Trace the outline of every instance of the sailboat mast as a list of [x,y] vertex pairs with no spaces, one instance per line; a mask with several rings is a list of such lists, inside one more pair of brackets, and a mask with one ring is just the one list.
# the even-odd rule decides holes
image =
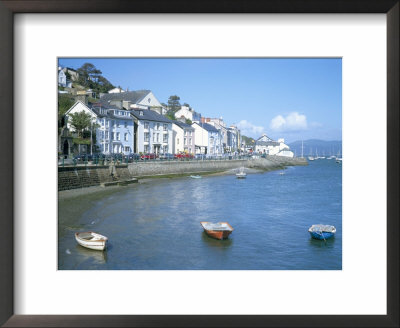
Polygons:
[[303,159],[303,139],[302,142],[302,149],[301,156]]

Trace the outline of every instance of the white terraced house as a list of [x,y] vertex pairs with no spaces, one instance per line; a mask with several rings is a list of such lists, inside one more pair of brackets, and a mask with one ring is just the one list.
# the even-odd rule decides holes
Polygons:
[[67,127],[71,130],[72,128],[68,119],[71,114],[83,111],[91,116],[95,127],[93,131],[96,135],[96,143],[95,145],[98,151],[104,154],[123,154],[127,155],[133,152],[134,140],[134,136],[133,121],[129,111],[112,106],[105,107],[105,106],[99,104],[95,104],[88,106],[78,100],[66,113],[67,123]]
[[179,153],[183,152],[191,154],[195,154],[195,129],[191,125],[178,121],[174,121],[172,126],[174,137],[174,145],[172,153]]
[[284,143],[284,139],[282,138],[277,141],[275,141],[270,138],[265,134],[263,134],[260,138],[256,140],[255,152],[262,153],[269,155],[273,155],[289,157],[294,157],[294,153],[290,150],[289,146]]
[[134,153],[151,153],[160,154],[171,153],[173,150],[173,134],[172,127],[173,121],[172,121],[152,110],[138,109],[130,111],[134,121],[135,140]]
[[217,155],[221,155],[223,152],[222,142],[222,138],[220,132],[213,126],[209,124],[205,123],[196,123],[198,122],[192,124],[195,130],[195,136],[196,146],[195,150],[197,154]]

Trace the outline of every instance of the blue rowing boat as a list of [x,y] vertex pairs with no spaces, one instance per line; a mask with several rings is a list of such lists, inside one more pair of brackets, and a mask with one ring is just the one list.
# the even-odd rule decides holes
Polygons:
[[334,236],[336,232],[336,228],[334,226],[328,225],[316,224],[318,225],[312,225],[308,230],[312,238],[320,240],[325,240],[330,238]]

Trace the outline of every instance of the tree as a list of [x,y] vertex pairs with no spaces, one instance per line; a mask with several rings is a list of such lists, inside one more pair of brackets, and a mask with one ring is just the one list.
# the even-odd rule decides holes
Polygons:
[[106,78],[102,76],[101,70],[97,69],[93,64],[89,63],[84,63],[77,71],[79,75],[78,83],[86,88],[90,88],[91,89],[98,94],[99,93],[105,93],[114,88],[114,87]]
[[64,125],[64,116],[65,114],[68,110],[74,104],[74,100],[70,95],[66,94],[59,94],[58,97],[58,124],[59,128],[63,127]]
[[184,106],[189,107],[187,108],[191,108],[189,104],[185,102],[183,105]]
[[176,95],[171,95],[168,100],[168,110],[174,113],[177,111],[181,108],[181,105],[179,101],[180,99],[180,97]]
[[86,113],[83,111],[79,112],[68,115],[70,116],[69,122],[72,127],[77,131],[80,137],[84,136],[83,135],[83,131],[91,127],[92,121],[91,115]]
[[174,113],[170,111],[169,111],[164,115],[169,119],[175,121],[176,119]]
[[79,75],[79,80],[80,84],[85,86],[89,86],[91,81],[93,82],[97,82],[97,81],[100,75],[101,77],[102,72],[96,68],[93,64],[89,63],[84,63],[77,71]]
[[192,125],[192,121],[190,119],[186,119],[186,124]]

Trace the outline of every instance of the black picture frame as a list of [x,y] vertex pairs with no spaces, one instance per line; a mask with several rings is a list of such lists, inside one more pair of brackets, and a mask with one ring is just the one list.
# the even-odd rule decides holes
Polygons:
[[[136,327],[165,326],[186,327],[211,326],[282,327],[399,327],[399,148],[399,7],[399,0],[226,0],[187,1],[183,0],[97,0],[90,1],[54,0],[22,1],[18,0],[0,0],[0,61],[1,65],[0,84],[1,115],[0,124],[0,145],[3,155],[0,161],[0,206],[1,210],[0,229],[0,324],[9,327]],[[387,17],[387,246],[387,315],[326,315],[294,315],[288,316],[274,315],[230,316],[216,315],[212,316],[164,315],[101,316],[77,315],[14,315],[13,278],[13,203],[14,199],[13,176],[19,172],[14,172],[13,150],[13,18],[15,13],[385,13]]]

